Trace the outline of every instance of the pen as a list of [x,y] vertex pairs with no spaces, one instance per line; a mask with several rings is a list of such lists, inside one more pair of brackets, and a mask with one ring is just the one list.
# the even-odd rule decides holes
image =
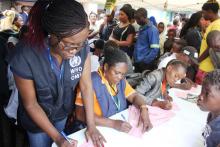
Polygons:
[[61,134],[71,145],[72,143],[68,138],[66,134],[62,131]]
[[125,122],[126,121],[127,121],[124,115],[122,113],[121,116]]

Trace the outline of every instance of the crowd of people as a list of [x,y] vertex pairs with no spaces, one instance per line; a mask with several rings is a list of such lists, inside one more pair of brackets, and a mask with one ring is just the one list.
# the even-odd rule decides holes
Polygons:
[[92,140],[95,146],[103,145],[106,140],[95,126],[102,126],[109,127],[124,132],[129,132],[132,126],[126,121],[109,119],[109,117],[128,108],[128,105],[133,104],[140,110],[139,124],[144,132],[148,131],[153,127],[149,117],[147,105],[158,107],[167,110],[172,109],[172,102],[173,98],[169,96],[169,88],[176,88],[187,90],[202,84],[202,91],[198,99],[198,105],[202,110],[209,111],[206,128],[203,134],[206,147],[214,147],[220,144],[220,131],[219,127],[220,109],[220,19],[218,14],[219,8],[218,1],[210,0],[203,4],[201,10],[192,14],[190,18],[174,18],[172,25],[161,22],[157,23],[154,17],[149,17],[146,8],[133,9],[130,4],[124,4],[116,14],[116,9],[102,17],[94,12],[87,15],[82,5],[76,1],[60,0],[38,0],[31,9],[22,5],[20,13],[12,8],[1,13],[0,36],[0,71],[1,75],[0,94],[0,145],[4,147],[27,147],[49,147],[53,142],[62,147],[77,147],[77,141],[71,139],[71,144],[63,135],[63,131],[69,134],[86,127],[86,138]]

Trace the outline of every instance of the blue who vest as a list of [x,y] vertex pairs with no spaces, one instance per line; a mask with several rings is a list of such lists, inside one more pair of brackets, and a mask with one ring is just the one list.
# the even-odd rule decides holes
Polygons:
[[113,100],[113,98],[110,93],[109,93],[107,88],[105,84],[102,83],[102,80],[100,76],[97,72],[93,72],[92,74],[92,78],[93,88],[96,94],[97,99],[101,108],[103,117],[109,117],[113,115],[126,109],[127,107],[127,103],[124,91],[125,91],[126,84],[125,80],[121,80],[117,86],[118,92],[116,96],[120,102],[120,108],[118,109],[115,104]]
[[[51,64],[48,58],[48,52],[46,49],[42,50],[38,50],[37,48],[32,48],[26,45],[21,41],[17,46],[15,55],[11,58],[10,64],[12,68],[13,73],[25,79],[29,79],[34,81],[35,90],[36,94],[37,101],[44,111],[51,122],[54,123],[63,119],[68,116],[68,115],[72,110],[74,106],[73,104],[75,96],[74,90],[79,81],[82,74],[85,62],[88,52],[88,48],[87,43],[84,48],[79,51],[73,58],[63,61],[63,72],[62,79],[58,79],[54,71],[51,67]],[[21,96],[19,93],[19,98],[18,119],[22,126],[27,130],[31,132],[40,132],[42,131],[32,120],[27,113],[21,101]]]

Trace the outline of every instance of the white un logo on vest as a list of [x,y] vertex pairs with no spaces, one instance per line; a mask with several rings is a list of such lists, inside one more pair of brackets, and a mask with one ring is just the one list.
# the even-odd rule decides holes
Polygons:
[[71,80],[73,80],[77,79],[81,77],[82,67],[78,65],[82,64],[81,63],[81,57],[79,56],[74,56],[69,60],[69,64],[71,68],[70,69],[71,76]]
[[69,61],[70,66],[73,68],[80,65],[81,63],[81,58],[78,56],[73,56]]

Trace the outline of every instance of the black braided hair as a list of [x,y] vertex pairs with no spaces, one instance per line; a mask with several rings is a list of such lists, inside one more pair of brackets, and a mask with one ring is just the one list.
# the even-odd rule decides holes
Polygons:
[[127,57],[125,53],[123,52],[125,51],[120,50],[118,46],[112,41],[110,41],[106,43],[104,47],[104,65],[105,63],[108,64],[109,67],[114,66],[118,63],[126,63],[127,65]]
[[44,29],[49,33],[62,37],[67,37],[78,33],[88,26],[88,20],[87,15],[82,5],[76,1],[72,0],[54,0],[48,7],[42,18],[42,24]]
[[187,64],[186,64],[183,62],[179,60],[175,59],[171,60],[167,65],[166,68],[167,70],[168,66],[172,66],[177,69],[178,68],[182,67],[185,71],[186,73],[187,69]]
[[217,87],[219,91],[220,89],[220,69],[217,69],[212,72],[209,72],[205,77],[203,81],[202,87],[203,86],[216,86],[216,89]]
[[110,40],[108,41],[104,44],[104,55],[108,55],[108,51],[112,50],[119,49],[119,47],[114,41]]
[[78,33],[88,26],[88,22],[87,15],[82,5],[76,1],[72,0],[38,0],[32,8],[30,12],[28,21],[29,27],[29,34],[27,39],[29,44],[31,45],[35,45],[41,47],[45,46],[44,45],[44,40],[48,33],[51,34],[55,35],[59,38],[68,37],[70,36]]

